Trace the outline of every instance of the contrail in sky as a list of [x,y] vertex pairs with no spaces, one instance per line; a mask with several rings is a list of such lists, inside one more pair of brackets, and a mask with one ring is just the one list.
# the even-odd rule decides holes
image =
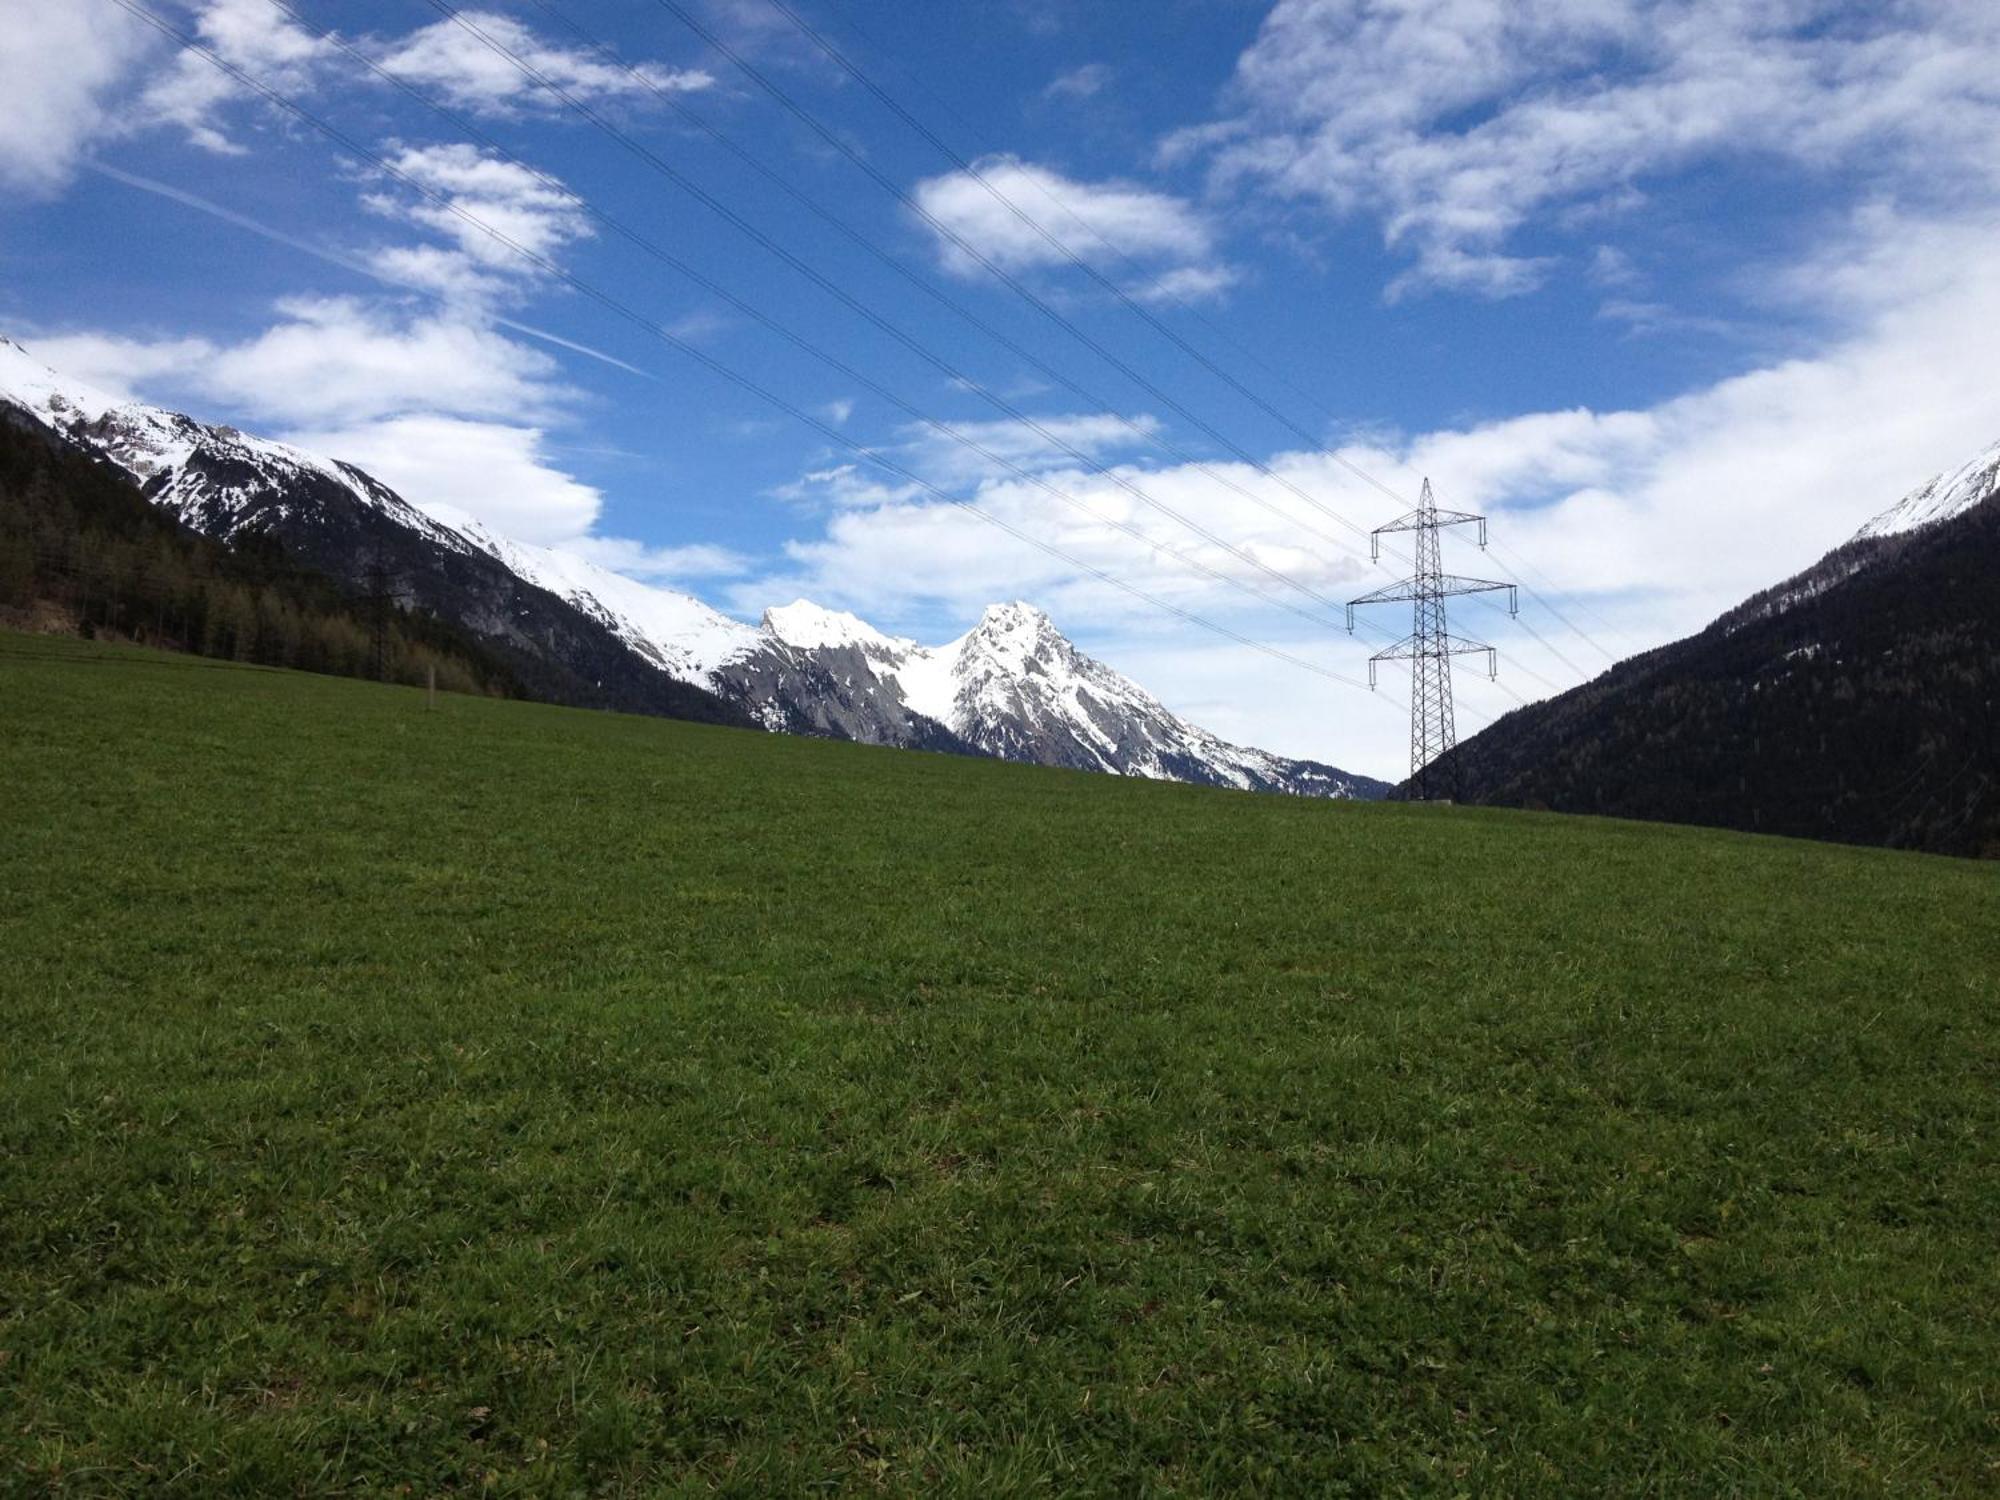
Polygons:
[[[116,181],[187,206],[286,247],[384,284],[446,300],[436,289],[390,275],[354,257],[306,241],[187,190],[97,161],[84,163],[90,170]],[[538,327],[489,312],[480,313],[482,319],[524,335],[585,356],[644,379],[658,383],[661,377],[602,351]]]

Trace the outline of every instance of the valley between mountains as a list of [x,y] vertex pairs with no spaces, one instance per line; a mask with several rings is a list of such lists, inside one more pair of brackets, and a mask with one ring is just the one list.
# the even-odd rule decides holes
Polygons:
[[716,721],[895,747],[968,754],[1121,775],[1316,797],[1376,798],[1389,784],[1325,764],[1232,744],[1179,717],[1139,685],[1079,650],[1044,612],[1021,600],[992,605],[965,635],[936,647],[881,632],[855,616],[802,600],[766,610],[756,626],[734,619],[687,593],[639,582],[575,554],[506,537],[457,511],[414,503],[351,464],[101,391],[58,374],[17,344],[0,337],[0,406],[58,440],[115,465],[153,502],[196,532],[228,544],[275,543],[297,562],[355,588],[377,575],[399,604],[456,624],[499,653],[533,695],[555,702]]

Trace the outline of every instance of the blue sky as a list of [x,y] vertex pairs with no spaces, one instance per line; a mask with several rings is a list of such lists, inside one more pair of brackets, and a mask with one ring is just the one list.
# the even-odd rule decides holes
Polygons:
[[[988,599],[1030,597],[1085,645],[1220,733],[1382,774],[1398,771],[1404,728],[1394,709],[1105,587],[1094,568],[1287,653],[1357,677],[1371,645],[1274,607],[1245,582],[1303,604],[1379,586],[1336,514],[1364,530],[1395,512],[1348,464],[1408,497],[1428,472],[1446,504],[1488,511],[1505,551],[1458,565],[1533,583],[1524,630],[1472,604],[1456,620],[1504,649],[1506,688],[1465,683],[1462,726],[1679,633],[1825,549],[1919,481],[2000,436],[1990,329],[2000,325],[2000,10],[1956,3],[1837,6],[1802,0],[1571,0],[1567,3],[989,0],[895,7],[799,0],[800,12],[983,178],[974,181],[822,54],[767,0],[676,1],[958,239],[946,241],[653,0],[548,0],[616,59],[593,51],[536,3],[487,0],[453,21],[420,0],[145,0],[160,17],[396,166],[392,176],[332,144],[107,0],[10,15],[0,65],[22,97],[0,125],[0,327],[70,374],[359,461],[420,503],[450,504],[748,616],[801,593],[931,641],[963,631]],[[490,42],[524,57],[610,124],[1045,432],[1033,432],[865,322],[522,75]],[[1092,397],[1059,387],[812,217],[680,114],[687,110]],[[882,474],[595,303],[549,267],[610,295],[936,488]],[[1011,466],[1003,469],[785,342],[592,218],[598,210]],[[1019,210],[1290,420],[1248,403],[1021,223]],[[966,257],[993,261],[1142,378],[1138,385]],[[964,496],[1087,565],[1058,562],[943,501]],[[357,53],[503,145],[512,162],[377,77]],[[438,206],[443,198],[538,251],[532,266]]]

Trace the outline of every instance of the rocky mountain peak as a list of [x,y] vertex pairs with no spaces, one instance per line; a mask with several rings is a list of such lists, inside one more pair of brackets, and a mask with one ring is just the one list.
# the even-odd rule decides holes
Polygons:
[[991,604],[984,609],[974,633],[992,635],[1026,633],[1036,634],[1057,633],[1049,615],[1033,604],[1020,600]]
[[1046,665],[1073,657],[1076,650],[1044,611],[1022,600],[988,606],[973,629],[960,641],[961,672],[996,669],[1007,675],[1018,675],[1032,664]]

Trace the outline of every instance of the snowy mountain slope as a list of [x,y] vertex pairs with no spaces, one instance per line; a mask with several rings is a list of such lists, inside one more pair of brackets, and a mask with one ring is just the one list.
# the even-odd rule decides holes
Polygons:
[[1291,760],[1232,745],[1180,719],[1134,683],[1077,650],[1042,612],[1024,603],[992,606],[968,633],[937,648],[881,632],[856,616],[801,600],[768,610],[756,627],[730,618],[687,593],[642,583],[566,550],[520,542],[443,506],[426,513],[354,466],[94,389],[48,370],[18,345],[0,338],[0,397],[126,470],[155,502],[220,541],[269,536],[307,566],[354,585],[380,567],[401,602],[456,621],[504,650],[538,694],[562,701],[753,723],[768,729],[1239,788],[1332,797],[1381,796],[1387,786],[1316,762]]
[[1754,595],[1718,618],[1713,627],[1729,633],[1800,608],[1865,571],[1893,563],[1916,536],[1966,513],[2000,493],[2000,443],[1996,443],[1955,469],[1934,477],[1864,524],[1854,535],[1803,571]]
[[1938,475],[1865,524],[1852,538],[1857,541],[1906,533],[1960,515],[2000,491],[2000,441],[1954,470]]
[[661,670],[685,681],[702,682],[724,661],[760,646],[763,638],[756,629],[716,611],[691,595],[650,585],[612,571],[574,553],[515,540],[496,533],[471,516],[439,505],[431,513],[460,536],[484,549],[520,577],[564,599],[602,623],[637,653]]

